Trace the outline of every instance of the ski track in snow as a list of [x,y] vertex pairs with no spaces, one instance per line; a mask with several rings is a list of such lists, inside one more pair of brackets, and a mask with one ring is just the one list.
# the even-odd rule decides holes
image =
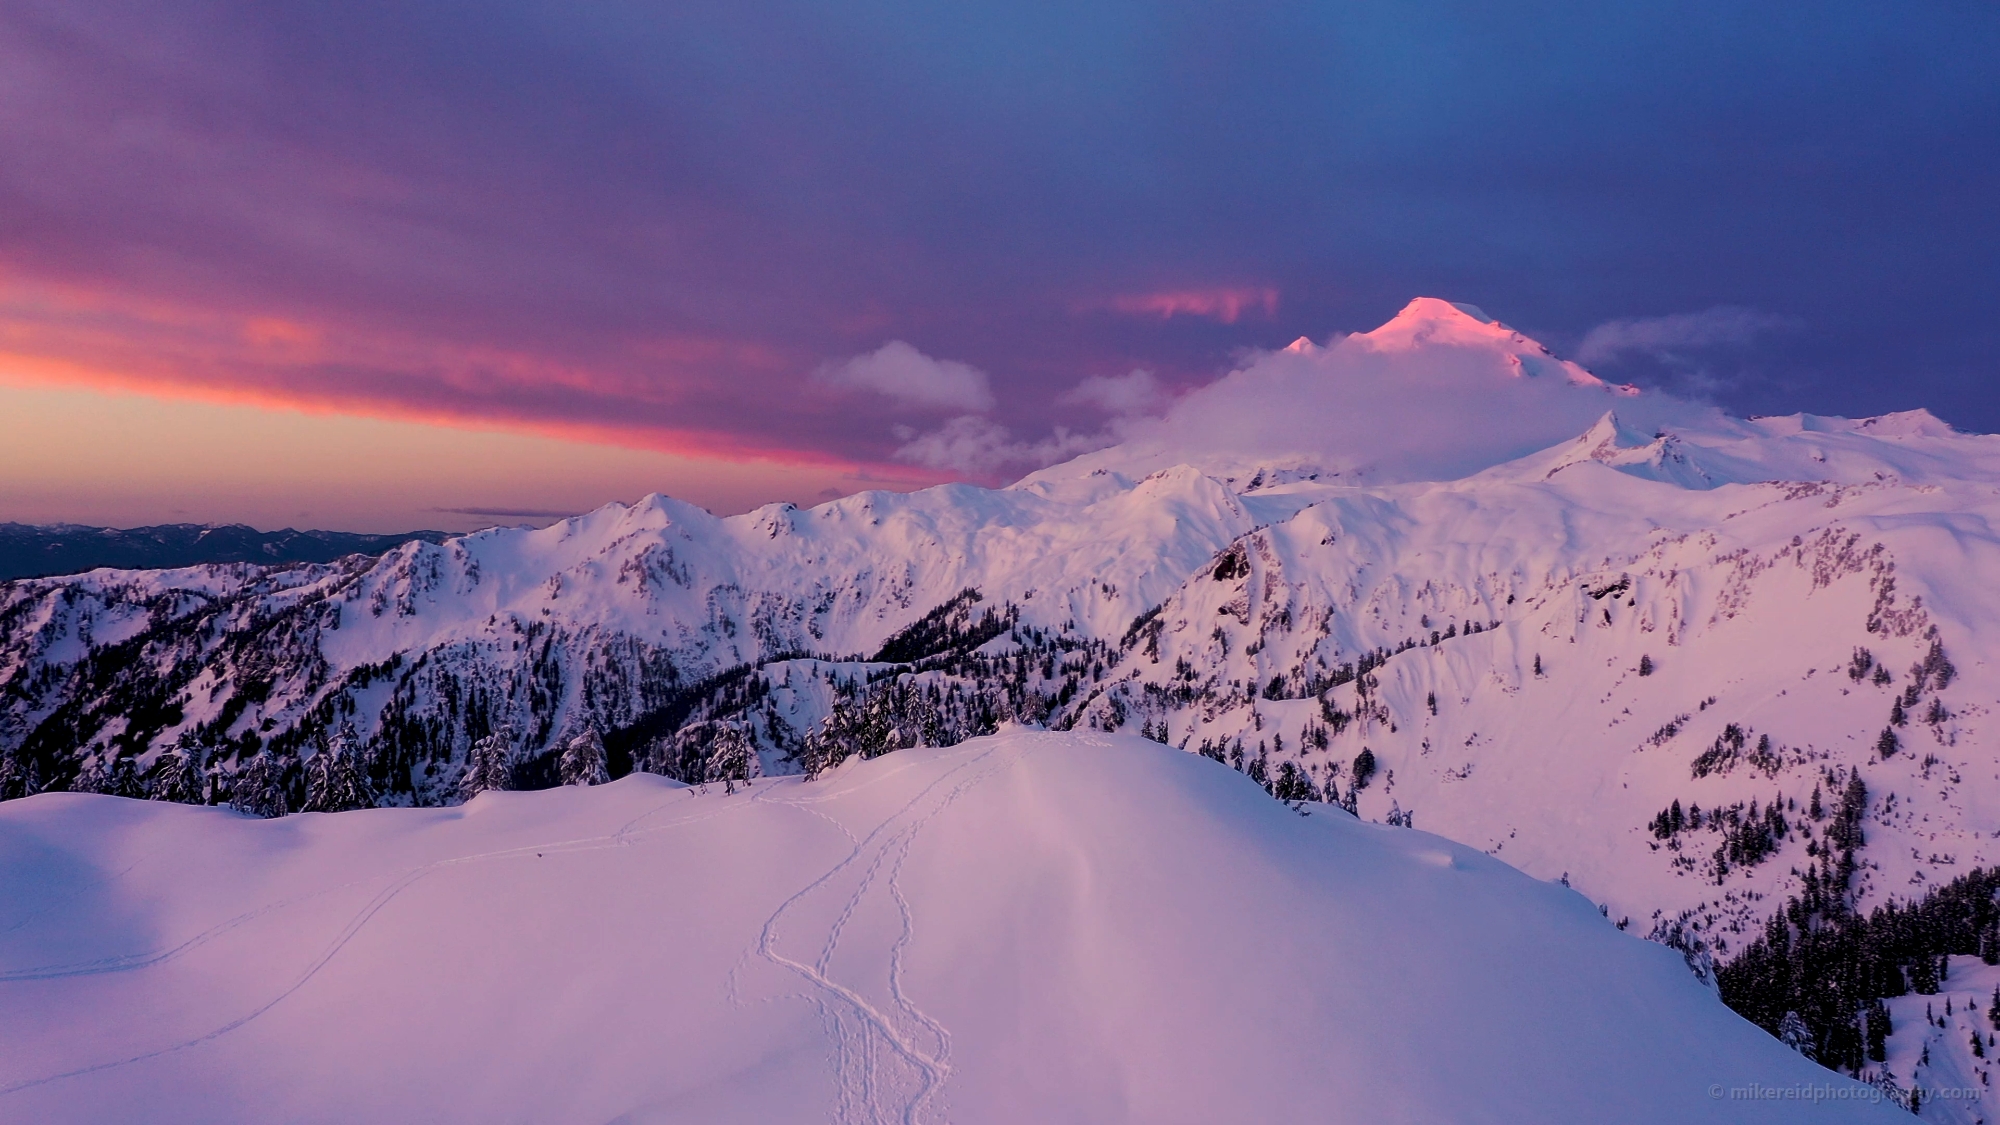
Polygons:
[[[120,1122],[173,1114],[204,1120],[513,1120],[541,1101],[578,1120],[703,1121],[711,1114],[857,1125],[930,1125],[950,1119],[1288,1121],[1304,1106],[1342,1106],[1354,1120],[1887,1121],[1884,1112],[1834,1093],[1828,1106],[1714,1106],[1706,1084],[1814,1085],[1866,1095],[1718,1007],[1664,953],[1617,934],[1574,900],[1487,863],[1441,872],[1444,844],[1407,832],[1358,832],[1342,851],[1343,879],[1324,881],[1324,856],[1293,847],[1295,822],[1229,773],[1131,737],[1013,732],[953,750],[910,751],[903,762],[858,762],[821,782],[764,782],[732,797],[647,789],[537,806],[486,802],[452,836],[422,833],[446,817],[309,835],[310,853],[253,847],[268,882],[245,881],[239,910],[286,887],[345,878],[358,859],[373,872],[344,897],[320,901],[309,926],[276,914],[235,938],[271,944],[246,988],[176,1029],[156,1028],[118,990],[51,990],[69,1025],[144,1039],[72,1042],[0,1097],[0,1122],[49,1116]],[[609,928],[571,918],[566,947],[606,951],[589,984],[536,973],[549,1017],[524,1035],[435,991],[437,965],[405,962],[385,993],[454,1022],[329,1020],[320,1005],[397,947],[410,923],[447,947],[478,940],[511,912],[542,913],[534,887],[582,874],[531,857],[572,853],[597,875],[651,883],[690,848],[713,860],[691,905],[662,885]],[[1129,942],[1131,980],[1187,981],[1110,1008],[978,969],[1063,940],[1097,951],[1102,935],[1168,931],[1170,940]],[[1418,997],[1465,997],[1513,1037],[1471,1035],[1445,1057],[1395,1009],[1407,981],[1442,972]],[[1166,902],[1114,895],[1107,928],[1077,922],[1048,891],[1074,873],[1078,855],[1122,886],[1167,862]],[[701,971],[655,982],[689,1004],[655,1032],[653,996],[618,994],[625,963],[687,935],[699,937]],[[1269,963],[1212,956],[1214,948],[1307,948],[1325,941],[1328,955],[1295,964],[1286,983],[1306,1021],[1242,1002],[1269,991]],[[220,941],[175,969],[142,979],[148,1007],[192,1000],[231,947]],[[1005,1033],[1059,1022],[1110,1053],[1048,1055],[1048,1042]],[[191,837],[198,850],[241,848],[243,837],[217,816]],[[608,1025],[642,1037],[610,1067],[598,1039]],[[1384,971],[1357,995],[1348,964],[1378,959]],[[252,1023],[297,993],[289,1008],[237,1038],[176,1056]],[[1956,981],[1966,1014],[1985,1000],[1970,971]],[[416,893],[400,893],[445,868],[490,861]],[[372,1079],[322,1091],[310,1079],[353,1072]],[[485,963],[462,963],[453,987],[484,983]],[[1908,1017],[1930,1045],[1965,1041],[1963,1022],[1940,1037]],[[1430,1075],[1435,1082],[1383,1086],[1383,1073]],[[203,887],[196,865],[171,873],[183,890]],[[537,951],[513,949],[508,964],[538,965]],[[143,824],[115,842],[152,842]],[[70,838],[88,841],[97,824],[84,819]],[[493,905],[471,910],[449,888]],[[650,841],[649,851],[601,852]]]
[[[948,1029],[910,1000],[902,985],[902,966],[914,932],[909,905],[896,881],[918,831],[933,817],[1000,767],[982,769],[950,788],[934,806],[896,831],[890,830],[945,784],[998,752],[987,751],[947,772],[858,840],[842,824],[811,806],[835,795],[772,801],[767,790],[745,795],[755,802],[789,806],[832,823],[855,844],[848,857],[782,904],[761,930],[757,952],[773,963],[801,975],[822,994],[812,998],[834,1030],[842,1112],[838,1120],[886,1121],[877,1090],[886,1083],[880,1060],[884,1044],[919,1073],[921,1080],[895,1120],[915,1125],[950,1073]],[[737,801],[650,827],[640,826],[678,802],[671,797],[605,835],[522,845],[433,861],[399,874],[362,906],[288,986],[250,1011],[206,1033],[154,1049],[53,1074],[0,1085],[0,1097],[55,1082],[142,1062],[211,1042],[252,1023],[304,988],[384,909],[410,887],[439,870],[476,863],[615,848],[745,807]],[[888,984],[894,1012],[883,1012],[859,992],[828,977],[830,963],[847,924],[885,870],[887,888],[902,926],[888,953]],[[268,915],[363,883],[355,880],[269,903],[235,916],[170,947],[86,962],[0,971],[0,984],[135,971],[171,963],[233,930]],[[853,867],[865,854],[869,863],[828,933],[812,966],[795,961],[775,951],[776,924],[787,910]],[[827,998],[842,1003],[863,1026],[858,1042]],[[928,1051],[898,1029],[899,1016],[934,1043]],[[856,1119],[849,1111],[858,1099],[865,1116]]]
[[[671,798],[606,835],[524,845],[433,861],[399,875],[367,902],[288,986],[249,1012],[202,1035],[140,1053],[40,1077],[0,1085],[0,1097],[61,1080],[96,1073],[164,1056],[221,1038],[263,1016],[310,983],[380,911],[421,879],[441,869],[488,861],[521,858],[529,855],[566,854],[629,846],[637,839],[699,822],[746,806],[741,801],[641,830],[637,826],[675,802]],[[355,881],[271,903],[218,924],[171,948],[68,966],[55,966],[0,972],[0,984],[131,971],[163,965],[256,918],[355,885]]]
[[[766,960],[801,977],[821,994],[817,1001],[835,1037],[835,1061],[839,1085],[835,1121],[917,1125],[952,1073],[949,1029],[915,1003],[903,988],[903,963],[914,936],[913,917],[898,880],[916,836],[930,820],[1004,766],[1002,762],[978,768],[1000,750],[996,746],[950,769],[857,840],[846,827],[809,806],[815,800],[773,801],[830,821],[855,844],[846,857],[781,903],[762,926],[755,952]],[[832,961],[848,925],[880,879],[896,909],[900,931],[887,952],[887,981],[892,1010],[886,1011],[868,999],[859,988],[832,979]],[[819,944],[818,956],[809,964],[778,952],[779,927],[786,914],[820,891],[831,888],[859,864],[860,876]],[[896,1089],[896,1076],[883,1072],[883,1048],[916,1072],[916,1089]],[[961,779],[925,810],[910,819],[934,794],[955,778]],[[881,1100],[890,1092],[903,1103],[893,1117]],[[837,1008],[843,1008],[860,1025],[857,1037]],[[928,1051],[917,1039],[931,1040]]]

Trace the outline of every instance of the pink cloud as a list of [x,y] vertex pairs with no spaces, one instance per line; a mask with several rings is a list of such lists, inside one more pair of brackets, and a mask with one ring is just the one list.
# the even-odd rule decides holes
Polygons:
[[[30,284],[0,274],[0,382],[132,392],[207,402],[350,415],[460,427],[491,428],[661,452],[797,465],[868,465],[908,478],[912,469],[845,437],[840,427],[819,417],[821,404],[797,374],[805,360],[759,340],[681,333],[618,340],[586,353],[481,344],[264,309],[224,310],[151,301],[110,290]],[[768,396],[761,427],[737,425],[730,391],[790,384],[792,394]]]
[[1220,288],[1179,290],[1116,296],[1107,303],[1111,309],[1127,314],[1157,316],[1163,320],[1185,315],[1214,319],[1226,324],[1234,324],[1245,312],[1260,311],[1265,318],[1275,315],[1279,299],[1278,290],[1270,287],[1226,287]]

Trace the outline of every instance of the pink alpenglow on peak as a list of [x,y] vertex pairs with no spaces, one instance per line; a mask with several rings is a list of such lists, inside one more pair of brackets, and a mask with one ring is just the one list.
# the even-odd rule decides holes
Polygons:
[[1259,468],[1310,466],[1317,479],[1369,484],[1455,479],[1551,446],[1587,429],[1613,406],[1638,429],[1691,419],[1704,407],[1604,381],[1471,305],[1419,297],[1374,331],[1336,337],[1323,347],[1302,336],[1284,349],[1256,354],[1238,370],[1175,401],[1163,418],[1136,421],[1126,427],[1120,443],[1029,476],[1028,481],[1067,478],[1106,468],[1136,478],[1182,462],[1222,478],[1249,477]]
[[1401,351],[1429,347],[1497,348],[1512,357],[1513,375],[1532,377],[1559,376],[1577,386],[1608,387],[1620,395],[1634,396],[1640,393],[1636,387],[1607,384],[1578,364],[1555,357],[1546,347],[1485,313],[1479,306],[1421,296],[1410,301],[1395,317],[1376,329],[1348,337],[1356,343],[1380,351]]

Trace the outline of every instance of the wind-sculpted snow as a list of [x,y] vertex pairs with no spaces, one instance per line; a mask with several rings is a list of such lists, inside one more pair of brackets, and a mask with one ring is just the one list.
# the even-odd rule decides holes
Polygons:
[[1299,816],[1229,769],[1122,735],[1013,733],[846,766],[810,782],[794,777],[702,791],[643,776],[596,788],[485,794],[461,808],[249,819],[225,810],[52,793],[0,806],[0,1019],[10,1047],[0,1062],[0,1118],[44,1122],[612,1122],[1277,1121],[1307,1113],[1363,1121],[1893,1121],[1873,1090],[1823,1072],[1728,1011],[1666,950],[1618,932],[1581,895],[1429,834],[1362,823],[1324,806]]

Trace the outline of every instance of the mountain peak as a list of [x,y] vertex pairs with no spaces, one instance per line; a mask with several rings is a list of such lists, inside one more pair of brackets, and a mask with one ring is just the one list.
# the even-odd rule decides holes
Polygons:
[[1607,384],[1578,364],[1558,358],[1545,346],[1486,314],[1479,306],[1423,296],[1410,301],[1395,317],[1374,330],[1348,337],[1358,345],[1377,353],[1419,352],[1434,347],[1480,350],[1501,355],[1512,377],[1555,377],[1576,386],[1603,389],[1626,398],[1640,393],[1634,387]]
[[1500,326],[1500,322],[1475,305],[1431,297],[1416,297],[1404,306],[1391,321],[1470,321],[1478,324]]
[[1527,350],[1547,355],[1546,349],[1485,313],[1479,306],[1429,297],[1418,297],[1406,304],[1393,318],[1374,330],[1357,334],[1353,338],[1381,351],[1401,351],[1432,344],[1452,346],[1498,346],[1508,351]]

